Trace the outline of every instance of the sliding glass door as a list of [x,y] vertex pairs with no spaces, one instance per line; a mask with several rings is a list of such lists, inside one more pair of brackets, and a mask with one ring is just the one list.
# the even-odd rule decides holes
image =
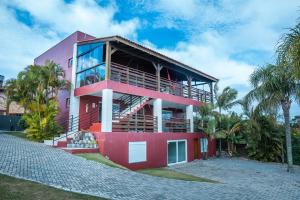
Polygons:
[[168,141],[168,165],[172,165],[173,164],[187,162],[187,141],[185,140],[176,140],[172,141]]

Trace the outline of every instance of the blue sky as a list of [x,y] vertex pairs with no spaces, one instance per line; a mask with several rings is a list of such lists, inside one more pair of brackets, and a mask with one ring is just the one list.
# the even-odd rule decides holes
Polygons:
[[[274,62],[276,45],[281,35],[290,27],[294,26],[300,15],[299,10],[300,2],[296,0],[251,0],[247,1],[243,0],[165,0],[141,1],[109,0],[45,0],[41,1],[31,0],[2,0],[0,4],[0,36],[1,40],[0,53],[0,73],[7,78],[15,77],[20,70],[32,63],[34,58],[76,30],[80,30],[98,37],[118,34],[136,41],[214,76],[220,79],[220,87],[229,86],[238,89],[240,98],[250,89],[248,78],[252,71],[259,66]],[[292,109],[292,115],[299,113],[299,106],[294,105]]]

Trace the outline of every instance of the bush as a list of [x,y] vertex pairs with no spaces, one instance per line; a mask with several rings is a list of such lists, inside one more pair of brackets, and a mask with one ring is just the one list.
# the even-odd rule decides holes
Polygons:
[[60,132],[61,128],[60,127],[55,119],[56,116],[58,112],[57,102],[54,100],[50,100],[48,104],[49,105],[44,104],[40,104],[34,101],[29,106],[29,110],[30,108],[31,112],[27,113],[23,116],[23,118],[28,126],[28,127],[25,131],[28,138],[32,140],[39,141],[50,138],[54,135],[56,135]]

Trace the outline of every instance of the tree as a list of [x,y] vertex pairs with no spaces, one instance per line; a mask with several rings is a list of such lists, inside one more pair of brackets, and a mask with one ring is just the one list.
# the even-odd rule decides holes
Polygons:
[[[230,87],[225,87],[221,93],[218,93],[218,86],[216,83],[214,90],[216,103],[215,101],[215,107],[218,108],[219,114],[219,132],[221,129],[222,111],[222,110],[226,111],[234,106],[237,102],[235,101],[237,97],[238,91]],[[221,155],[221,148],[222,144],[221,139],[219,139],[219,155]]]
[[215,121],[215,119],[213,109],[214,109],[213,104],[206,104],[199,107],[200,120],[200,122],[197,127],[206,133],[210,135],[213,135],[215,131],[215,125],[214,127]]
[[55,119],[58,112],[58,106],[57,108],[56,98],[60,89],[66,89],[69,84],[64,78],[65,74],[60,66],[51,61],[46,61],[44,66],[34,65],[30,65],[18,74],[17,79],[11,79],[6,84],[6,94],[9,100],[15,101],[22,105],[27,111],[24,115],[23,118],[29,126],[26,131],[28,137],[35,140],[41,140],[48,137],[51,132],[55,134],[58,130]]
[[298,22],[298,23],[295,27],[290,29],[288,33],[284,34],[279,42],[279,45],[277,49],[278,58],[277,59],[277,64],[280,65],[287,63],[292,67],[292,71],[295,73],[291,74],[298,80],[300,79],[300,32],[300,22]]
[[254,100],[258,101],[258,106],[257,106],[259,110],[267,110],[276,108],[281,106],[283,112],[284,118],[284,122],[286,142],[286,148],[288,164],[288,171],[292,171],[293,169],[292,149],[291,142],[290,115],[290,108],[291,104],[294,99],[299,99],[300,86],[295,80],[293,74],[293,70],[290,66],[284,65],[279,66],[269,64],[256,70],[252,73],[250,77],[250,81],[254,89],[250,91],[247,96],[248,99],[253,101]]

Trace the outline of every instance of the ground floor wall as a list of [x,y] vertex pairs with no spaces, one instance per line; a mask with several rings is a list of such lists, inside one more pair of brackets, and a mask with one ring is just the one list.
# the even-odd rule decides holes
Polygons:
[[[95,133],[99,146],[99,150],[101,154],[107,157],[111,160],[128,168],[134,170],[146,168],[151,168],[164,167],[168,165],[168,154],[167,156],[168,141],[175,140],[186,140],[187,148],[187,162],[191,162],[195,159],[202,159],[204,154],[200,153],[200,138],[208,137],[206,134],[196,133],[134,133],[115,132],[111,133]],[[146,142],[146,161],[135,163],[129,163],[129,142]],[[207,156],[210,157],[215,156],[216,151],[216,147],[215,140],[208,138],[208,151]],[[199,145],[198,148],[194,145]]]

